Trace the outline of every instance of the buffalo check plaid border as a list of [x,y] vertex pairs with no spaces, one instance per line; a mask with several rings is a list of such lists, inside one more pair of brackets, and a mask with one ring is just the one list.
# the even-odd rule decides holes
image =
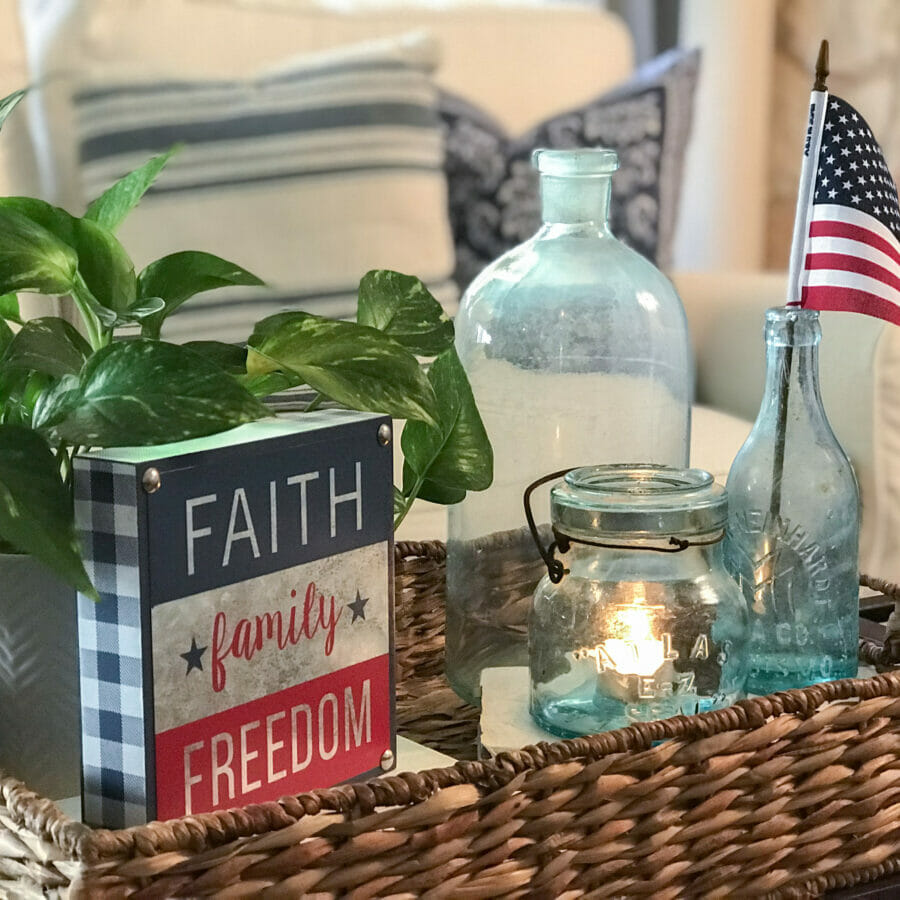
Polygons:
[[145,823],[154,814],[148,803],[148,787],[151,781],[148,769],[144,659],[138,541],[138,486],[134,467],[98,459],[75,458],[75,518],[84,553],[86,569],[101,597],[99,604],[79,594],[78,615],[82,733],[83,818],[86,823],[116,828]]

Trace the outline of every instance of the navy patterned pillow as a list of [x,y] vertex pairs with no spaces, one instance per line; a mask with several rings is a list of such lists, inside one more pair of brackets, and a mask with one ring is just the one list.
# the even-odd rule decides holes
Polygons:
[[693,97],[699,69],[700,50],[672,50],[643,65],[627,83],[581,106],[544,121],[520,137],[510,138],[494,118],[464,99],[445,92],[438,101],[446,136],[445,170],[448,178],[449,213],[456,249],[456,280],[461,290],[494,258],[534,234],[540,223],[538,177],[530,162],[531,152],[538,147],[558,149],[602,146],[617,150],[621,165],[612,182],[611,227],[616,236],[664,269],[670,265],[684,160],[691,124]]

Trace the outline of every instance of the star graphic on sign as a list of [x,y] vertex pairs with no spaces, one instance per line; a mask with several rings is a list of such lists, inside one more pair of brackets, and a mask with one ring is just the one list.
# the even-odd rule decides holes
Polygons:
[[186,676],[194,669],[198,669],[203,672],[202,657],[208,647],[198,647],[195,639],[192,635],[191,650],[179,655],[187,662]]
[[365,620],[365,606],[369,598],[363,598],[361,595],[359,590],[357,590],[355,601],[346,605],[353,611],[352,625],[359,618]]

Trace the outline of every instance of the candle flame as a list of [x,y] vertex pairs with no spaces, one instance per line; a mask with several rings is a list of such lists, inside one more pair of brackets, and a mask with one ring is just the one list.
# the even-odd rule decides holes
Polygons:
[[620,618],[623,628],[622,635],[625,641],[640,642],[649,641],[653,639],[650,608],[643,606],[636,605],[619,608]]
[[604,643],[605,652],[613,663],[612,667],[616,672],[626,675],[653,676],[666,661],[666,649],[662,639],[654,635],[654,624],[663,607],[646,604],[646,591],[644,583],[638,582],[632,586],[632,595],[630,604],[615,607],[619,635],[614,638],[608,638]]

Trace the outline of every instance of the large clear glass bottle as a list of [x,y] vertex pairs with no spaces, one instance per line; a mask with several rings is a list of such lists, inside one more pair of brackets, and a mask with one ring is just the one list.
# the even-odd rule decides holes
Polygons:
[[726,554],[729,568],[740,583],[751,611],[749,691],[762,694],[806,685],[825,680],[855,676],[857,670],[859,497],[855,475],[826,418],[820,395],[818,375],[818,349],[821,333],[816,310],[774,307],[766,312],[767,373],[764,397],[756,423],[732,465],[727,482],[730,504]]
[[[478,703],[481,670],[488,666],[527,665],[527,618],[533,592],[542,571],[523,518],[522,492],[533,479],[552,471],[581,464],[640,462],[684,466],[688,458],[692,362],[684,309],[671,283],[656,267],[612,236],[607,223],[611,178],[619,163],[614,151],[599,150],[535,151],[534,162],[540,174],[543,225],[533,237],[493,262],[468,288],[456,320],[456,345],[494,449],[494,483],[487,492],[472,492],[449,513],[446,669],[453,688],[467,702]],[[549,502],[536,511],[537,521],[549,528]]]

